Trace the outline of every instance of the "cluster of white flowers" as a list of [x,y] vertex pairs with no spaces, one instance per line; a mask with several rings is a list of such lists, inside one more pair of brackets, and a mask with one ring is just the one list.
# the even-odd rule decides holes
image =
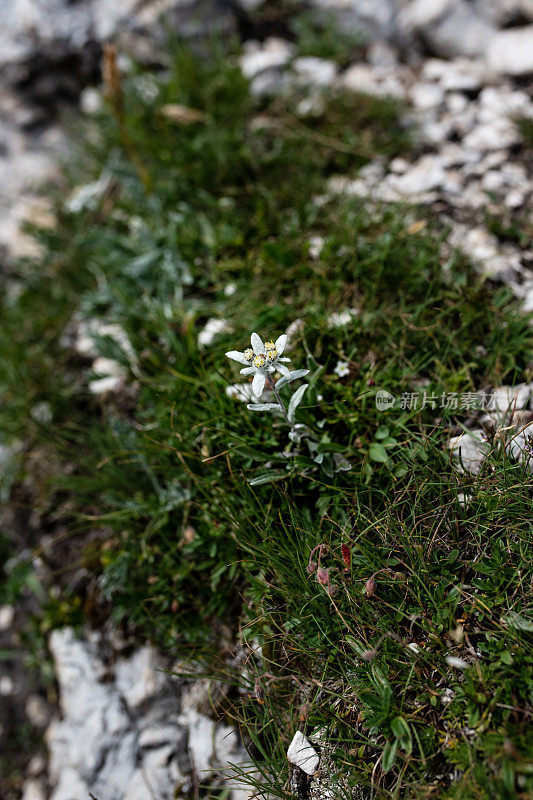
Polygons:
[[289,378],[290,373],[285,364],[291,360],[282,356],[287,342],[287,335],[280,335],[275,342],[271,340],[263,342],[257,333],[251,333],[251,347],[243,351],[230,351],[226,353],[227,357],[245,365],[240,371],[242,375],[253,375],[252,390],[256,397],[260,397],[264,390],[267,377],[271,383],[270,375],[275,372],[279,372],[284,377]]
[[353,319],[359,315],[359,309],[355,308],[349,308],[351,309],[346,309],[340,312],[334,312],[330,314],[326,321],[327,327],[330,329],[334,328],[345,327],[351,323]]

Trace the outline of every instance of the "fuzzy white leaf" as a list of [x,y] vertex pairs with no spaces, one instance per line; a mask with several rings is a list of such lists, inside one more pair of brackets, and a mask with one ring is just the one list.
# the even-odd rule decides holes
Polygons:
[[298,388],[291,398],[289,403],[288,414],[288,418],[291,423],[294,421],[294,417],[296,410],[302,399],[304,394],[307,389],[309,385],[308,384],[304,384]]
[[259,411],[263,411],[280,410],[280,405],[277,403],[253,403],[246,405],[249,410]]
[[310,371],[305,369],[299,369],[301,370],[296,370],[289,373],[289,377],[283,377],[279,379],[276,383],[276,390],[287,384],[293,381],[306,376]]

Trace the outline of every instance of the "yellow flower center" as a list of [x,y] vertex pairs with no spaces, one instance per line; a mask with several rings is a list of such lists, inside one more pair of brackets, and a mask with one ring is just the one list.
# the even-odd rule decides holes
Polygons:
[[252,361],[254,354],[252,349],[250,348],[249,348],[244,351],[244,356],[247,361]]
[[272,361],[276,359],[278,355],[277,351],[274,347],[274,349],[269,349],[267,352],[267,357],[269,361]]
[[275,344],[272,340],[265,342],[265,346],[266,350],[271,350],[275,349]]
[[260,368],[264,366],[266,362],[265,361],[265,357],[262,355],[258,355],[253,359],[253,363],[255,367]]

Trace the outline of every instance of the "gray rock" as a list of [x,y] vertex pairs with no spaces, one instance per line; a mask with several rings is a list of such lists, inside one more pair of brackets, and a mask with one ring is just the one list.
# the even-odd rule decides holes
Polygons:
[[160,724],[144,728],[139,735],[138,743],[141,748],[157,748],[171,743],[174,747],[176,743],[180,738],[181,732],[177,726],[171,725]]
[[464,138],[463,143],[465,147],[483,152],[489,150],[498,150],[504,147],[510,147],[520,142],[520,136],[515,126],[512,121],[503,117],[493,121],[480,123],[469,133]]
[[496,27],[505,27],[515,22],[516,19],[524,18],[533,22],[533,0],[489,0],[474,0],[474,4],[478,13],[485,16]]
[[533,312],[533,281],[530,281],[522,287],[523,291],[523,304],[522,308],[525,313]]
[[434,54],[446,58],[453,58],[457,56],[478,56],[483,54],[489,41],[495,33],[495,29],[486,18],[480,16],[466,0],[414,0],[400,13],[400,24],[405,34],[416,33]]
[[479,96],[479,102],[485,115],[484,120],[496,119],[502,116],[533,116],[533,102],[526,92],[519,90],[512,90],[506,86],[486,86],[481,92]]
[[378,96],[386,96],[403,99],[407,96],[407,90],[402,81],[403,73],[402,69],[374,67],[363,63],[357,63],[350,66],[340,77],[340,85],[344,88],[352,91],[371,94]]
[[523,76],[533,73],[533,25],[501,31],[494,35],[488,43],[486,54],[486,62],[489,69],[496,73],[518,76]]
[[526,197],[524,193],[517,189],[513,189],[504,197],[504,202],[507,207],[511,209],[515,209],[520,207],[524,205]]
[[88,797],[89,788],[76,770],[68,766],[65,766],[58,777],[56,786],[51,795],[50,800],[81,800]]
[[269,70],[282,68],[288,63],[292,56],[294,51],[294,47],[286,41],[279,38],[271,37],[261,45],[257,42],[248,42],[244,53],[241,57],[240,62],[241,69],[245,77],[250,80],[263,73]]
[[10,629],[14,621],[15,617],[15,610],[14,606],[10,605],[0,605],[0,631],[5,631]]
[[130,710],[135,710],[146,700],[159,692],[166,682],[167,678],[162,671],[164,663],[152,647],[144,645],[129,658],[118,659],[115,666],[115,678],[118,690],[124,698]]
[[505,176],[498,170],[489,170],[482,175],[481,184],[482,188],[487,191],[494,192],[501,190],[505,183]]
[[527,408],[528,406],[531,394],[531,386],[527,384],[521,384],[514,386],[504,386],[498,387],[493,390],[489,407],[492,410],[502,412],[513,411]]
[[301,83],[314,85],[322,87],[331,86],[335,79],[337,71],[337,67],[334,62],[325,59],[313,57],[301,57],[294,60],[292,67],[298,79]]
[[411,101],[416,108],[424,110],[437,107],[444,101],[444,93],[441,87],[434,83],[415,83],[408,94]]
[[428,154],[420,158],[406,171],[401,175],[390,175],[386,182],[400,194],[411,198],[438,188],[445,182],[446,177],[442,162],[438,155],[432,155]]
[[300,731],[296,731],[287,752],[287,758],[289,762],[295,765],[309,775],[313,775],[318,768],[320,760],[319,756],[314,748],[305,736]]
[[533,473],[533,422],[518,426],[517,432],[511,432],[507,448],[507,452],[517,461],[525,463],[529,471]]
[[210,682],[200,680],[184,690],[182,699],[176,692],[176,680],[161,668],[166,664],[150,646],[144,646],[127,657],[123,656],[115,660],[109,671],[100,656],[101,637],[94,635],[77,638],[70,628],[51,633],[50,648],[54,657],[63,718],[52,722],[47,729],[46,738],[50,754],[49,773],[53,791],[51,800],[81,800],[89,790],[97,797],[111,797],[115,800],[173,800],[177,792],[191,786],[190,768],[196,769],[200,779],[213,777],[221,780],[229,763],[240,763],[248,759],[232,727],[217,723],[198,710],[198,706],[205,703],[210,691]]
[[[10,64],[19,64],[39,54],[47,57],[52,64],[64,55],[82,52],[90,43],[107,41],[112,38],[128,37],[131,45],[131,34],[153,41],[152,53],[156,53],[155,44],[164,38],[164,25],[168,25],[182,35],[191,36],[235,29],[235,18],[230,4],[211,0],[148,0],[145,4],[135,0],[123,0],[119,3],[109,0],[98,0],[75,2],[68,0],[4,0],[0,5],[0,67]],[[159,25],[160,16],[165,16],[165,24]],[[98,48],[93,54],[98,61]]]
[[422,73],[426,79],[438,81],[443,90],[455,92],[471,92],[480,89],[484,82],[486,69],[482,61],[463,58],[456,58],[452,61],[447,61],[443,59],[429,59],[423,64]]
[[341,30],[353,31],[359,33],[370,40],[381,39],[387,40],[396,33],[396,0],[381,0],[377,2],[373,0],[311,0],[311,7],[315,9],[318,15],[322,14],[327,20],[333,13]]
[[43,728],[49,723],[51,714],[50,706],[48,704],[40,695],[33,693],[26,698],[25,709],[26,715],[33,726],[37,728]]
[[46,793],[43,785],[41,781],[34,779],[30,779],[25,781],[21,800],[46,800]]

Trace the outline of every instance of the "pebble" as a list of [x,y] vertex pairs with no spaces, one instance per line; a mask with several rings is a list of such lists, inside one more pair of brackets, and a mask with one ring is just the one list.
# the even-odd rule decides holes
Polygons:
[[5,631],[10,629],[14,621],[15,615],[15,610],[14,606],[10,605],[2,605],[0,608],[0,631]]
[[504,147],[510,147],[520,142],[520,136],[514,124],[509,119],[501,118],[478,125],[465,136],[463,143],[466,147],[482,152],[490,149],[498,150]]
[[292,68],[299,80],[304,83],[308,83],[322,87],[331,86],[336,78],[337,68],[335,62],[320,58],[312,57],[301,57],[294,60],[292,64]]
[[0,678],[0,696],[9,696],[13,694],[15,687],[14,681],[10,676],[6,675],[2,675]]
[[497,32],[487,44],[486,57],[486,62],[488,69],[495,73],[501,73],[516,76],[524,76],[533,73],[533,25],[527,25]]
[[323,237],[318,235],[314,235],[309,238],[308,242],[309,246],[308,251],[310,258],[315,260],[319,258],[322,252],[324,245],[325,241]]
[[286,65],[293,55],[294,48],[285,40],[275,37],[271,37],[266,39],[262,46],[257,42],[247,42],[247,50],[241,57],[239,62],[244,76],[250,80],[267,70],[278,69]]
[[29,779],[24,782],[22,797],[21,800],[46,800],[46,793],[43,785],[41,781],[34,779]]
[[442,185],[445,180],[445,172],[443,166],[442,161],[438,155],[428,154],[420,158],[410,166],[408,170],[401,175],[390,175],[387,184],[406,197],[412,197],[429,191],[437,188]]
[[50,708],[44,699],[39,694],[30,694],[26,700],[25,707],[26,715],[33,726],[37,728],[43,728],[50,722]]
[[444,93],[438,84],[432,83],[415,83],[409,93],[409,98],[416,108],[426,110],[440,105],[444,99]]
[[517,189],[512,189],[506,196],[504,200],[505,205],[509,208],[513,209],[518,208],[524,205],[525,201],[525,197],[524,193]]

